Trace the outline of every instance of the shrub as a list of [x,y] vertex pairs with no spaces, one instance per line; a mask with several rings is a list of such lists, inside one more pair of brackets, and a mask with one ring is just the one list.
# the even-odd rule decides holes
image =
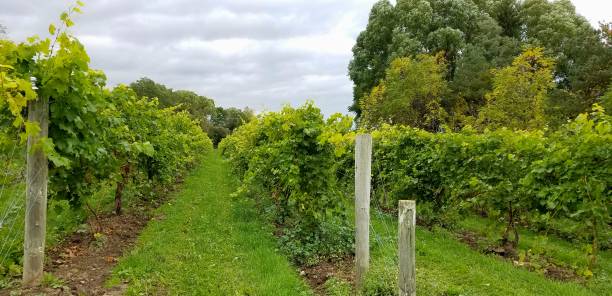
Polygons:
[[[427,225],[435,224],[445,226],[453,225],[455,213],[464,209],[475,209],[505,224],[501,240],[504,245],[515,248],[519,240],[517,225],[532,222],[537,228],[555,229],[566,237],[580,237],[591,241],[593,262],[598,249],[609,242],[610,207],[609,198],[612,194],[610,183],[612,179],[612,125],[609,116],[604,113],[603,109],[596,105],[592,114],[583,114],[557,131],[545,136],[544,131],[514,131],[506,129],[486,130],[481,133],[467,127],[460,132],[430,133],[409,127],[385,125],[373,132],[375,146],[373,160],[374,203],[382,207],[396,208],[397,199],[416,199],[421,206],[420,221]],[[573,235],[568,233],[567,223],[558,223],[567,220],[574,221]]]
[[389,265],[385,264],[383,265],[376,265],[369,270],[367,274],[360,292],[360,295],[365,296],[395,296],[399,294],[399,288],[397,282],[399,269],[394,265]]
[[352,288],[351,284],[347,282],[340,279],[334,278],[336,277],[331,277],[325,282],[324,287],[327,296],[348,296],[352,295]]
[[[261,204],[274,204],[274,222],[283,229],[281,239],[283,247],[300,263],[313,263],[324,257],[336,257],[348,250],[351,242],[344,233],[349,233],[346,224],[338,221],[344,221],[346,198],[338,188],[338,167],[337,158],[347,151],[344,139],[349,133],[352,123],[352,118],[339,115],[335,115],[325,120],[319,109],[310,102],[299,108],[284,107],[280,112],[270,112],[237,129],[235,133],[221,142],[219,147],[242,179],[242,185],[236,194],[264,199],[257,202]],[[269,194],[264,195],[256,194],[263,190]]]

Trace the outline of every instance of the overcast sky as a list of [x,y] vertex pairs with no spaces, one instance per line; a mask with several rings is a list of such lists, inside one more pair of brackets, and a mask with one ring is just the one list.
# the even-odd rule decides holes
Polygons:
[[[296,106],[311,98],[328,115],[335,112],[346,112],[352,100],[352,84],[347,75],[347,68],[355,38],[365,28],[369,11],[375,0],[133,0],[90,0],[85,2],[84,14],[75,18],[76,25],[72,31],[86,47],[91,59],[92,67],[105,71],[110,85],[131,82],[145,76],[175,89],[187,89],[212,98],[221,106],[250,107],[257,111],[277,110],[286,102]],[[74,2],[65,0],[0,0],[0,23],[7,27],[9,38],[20,41],[34,34],[45,36],[49,24],[56,21],[60,13]],[[612,19],[612,0],[573,0],[578,12],[595,24],[599,21]]]

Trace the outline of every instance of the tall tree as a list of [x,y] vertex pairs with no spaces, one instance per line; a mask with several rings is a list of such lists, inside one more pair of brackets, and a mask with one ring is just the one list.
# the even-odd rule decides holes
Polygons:
[[157,98],[160,103],[160,107],[174,107],[188,112],[194,120],[198,121],[202,129],[206,132],[213,142],[215,146],[236,128],[254,118],[253,111],[247,108],[243,110],[235,108],[228,108],[216,107],[214,101],[204,96],[201,96],[192,91],[184,90],[174,90],[156,82],[148,78],[142,78],[137,81],[130,84],[130,86],[136,93],[139,97]]
[[359,36],[353,51],[353,59],[349,66],[349,75],[354,83],[354,103],[350,110],[356,112],[359,118],[361,111],[357,102],[365,95],[385,76],[385,70],[394,59],[401,57],[413,57],[420,53],[432,54],[443,53],[447,65],[446,78],[451,81],[456,71],[457,62],[465,46],[478,40],[488,40],[492,38],[478,38],[489,33],[487,28],[482,25],[496,22],[470,0],[459,0],[455,1],[441,0],[398,0],[395,6],[391,5],[388,1],[380,1],[375,4],[370,15],[370,19],[367,27]]
[[553,60],[545,56],[542,48],[533,48],[526,50],[514,60],[511,66],[494,71],[493,84],[493,90],[486,94],[487,104],[481,111],[479,115],[479,123],[484,126],[493,128],[506,127],[514,129],[536,129],[543,128],[545,124],[544,111],[544,104],[548,91],[554,86],[552,70],[554,66]]
[[349,109],[360,115],[360,109],[358,105],[359,100],[372,89],[384,75],[385,70],[388,64],[388,53],[394,27],[394,17],[393,7],[388,0],[379,0],[373,7],[370,13],[369,20],[366,30],[360,33],[353,49],[353,58],[349,65],[349,76],[355,82],[354,87],[354,103]]
[[591,106],[604,92],[612,76],[612,48],[602,40],[601,30],[595,30],[584,17],[576,14],[574,5],[568,0],[562,0],[551,2],[544,0],[526,0],[523,5],[522,14],[525,25],[524,35],[528,43],[546,48],[546,54],[556,59],[556,66],[554,70],[556,87],[547,103],[547,112],[549,117],[556,118],[557,124],[562,123],[582,112],[589,110]]
[[602,105],[607,113],[608,114],[612,113],[612,83],[610,83],[606,92],[602,97],[601,100],[600,104]]
[[157,98],[160,103],[160,107],[171,107],[175,106],[181,110],[187,111],[193,119],[197,120],[202,128],[206,130],[209,125],[210,117],[215,113],[215,104],[213,100],[199,95],[194,92],[185,90],[174,90],[145,77],[140,79],[137,81],[130,84],[130,88],[134,90],[139,97]]
[[[442,106],[451,114],[458,112],[473,116],[486,100],[482,95],[492,88],[487,68],[499,68],[508,66],[519,53],[521,48],[542,47],[546,49],[545,54],[555,59],[554,77],[555,85],[544,104],[546,116],[553,127],[585,111],[603,95],[612,76],[612,45],[610,41],[610,26],[603,26],[598,29],[593,28],[585,18],[577,14],[570,0],[549,1],[543,0],[397,0],[395,7],[384,0],[374,6],[367,28],[361,34],[353,50],[353,59],[349,68],[349,75],[354,83],[354,103],[351,110],[361,115],[357,102],[375,86],[384,76],[385,70],[395,58],[412,57],[420,53],[435,54],[442,52],[447,63],[446,78],[451,88],[448,101],[456,103]],[[465,104],[464,112],[456,110],[457,103]]]
[[377,127],[384,123],[406,125],[437,131],[444,122],[446,115],[441,106],[443,96],[447,90],[447,85],[444,79],[445,71],[445,64],[438,58],[428,55],[419,55],[415,58],[399,58],[393,61],[386,73],[385,79],[361,100],[362,116],[361,125],[365,127]]
[[521,39],[521,32],[523,24],[523,20],[521,16],[521,3],[517,0],[497,0],[495,1],[482,1],[483,3],[479,5],[483,9],[496,20],[497,24],[502,28],[502,34],[505,36]]

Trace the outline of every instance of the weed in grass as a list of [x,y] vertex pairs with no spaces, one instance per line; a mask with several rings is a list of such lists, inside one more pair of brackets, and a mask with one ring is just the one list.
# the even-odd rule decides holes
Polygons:
[[43,287],[48,287],[54,289],[60,289],[64,287],[65,285],[64,281],[54,276],[53,274],[49,273],[44,273],[43,278],[41,283]]
[[325,282],[324,287],[325,291],[325,295],[330,296],[349,296],[353,293],[351,284],[347,282],[340,279],[334,278],[336,277],[331,277]]

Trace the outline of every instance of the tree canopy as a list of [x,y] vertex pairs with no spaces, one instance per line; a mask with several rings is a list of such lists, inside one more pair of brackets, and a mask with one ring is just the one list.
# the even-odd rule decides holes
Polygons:
[[512,65],[495,71],[493,79],[493,90],[486,94],[487,103],[482,109],[479,115],[479,122],[494,127],[508,127],[514,129],[541,129],[545,126],[544,111],[544,102],[550,89],[554,86],[552,71],[554,64],[551,58],[545,57],[541,48],[528,49],[513,61]]
[[158,98],[160,107],[175,107],[181,110],[187,111],[193,119],[198,121],[202,129],[206,132],[216,146],[224,137],[225,137],[238,127],[254,118],[254,114],[252,110],[246,108],[242,110],[235,108],[224,108],[215,106],[215,102],[209,98],[187,90],[174,90],[145,77],[138,80],[129,85],[136,93],[139,97]]
[[569,0],[550,1],[544,0],[400,0],[394,5],[387,0],[380,0],[372,7],[367,27],[359,35],[353,49],[353,57],[349,65],[349,75],[354,84],[354,102],[350,110],[356,112],[359,118],[362,114],[360,101],[385,78],[386,70],[396,58],[415,57],[420,54],[442,55],[446,62],[445,78],[449,85],[449,93],[440,100],[446,112],[457,118],[464,116],[477,117],[478,112],[487,102],[485,96],[494,86],[491,69],[507,67],[526,48],[543,47],[543,53],[556,61],[552,71],[554,86],[544,104],[544,111],[547,121],[552,125],[558,125],[586,110],[604,94],[612,76],[612,48],[610,40],[610,25],[604,25],[597,29],[593,28],[585,18],[577,14],[574,7]]
[[441,98],[447,91],[447,84],[444,79],[445,71],[445,64],[438,61],[435,57],[427,55],[419,55],[415,58],[398,58],[393,61],[386,73],[384,80],[372,90],[370,94],[362,99],[360,106],[363,111],[362,116],[362,126],[377,127],[384,123],[395,124],[403,124],[436,131],[444,121],[444,114],[440,114],[441,108]]

